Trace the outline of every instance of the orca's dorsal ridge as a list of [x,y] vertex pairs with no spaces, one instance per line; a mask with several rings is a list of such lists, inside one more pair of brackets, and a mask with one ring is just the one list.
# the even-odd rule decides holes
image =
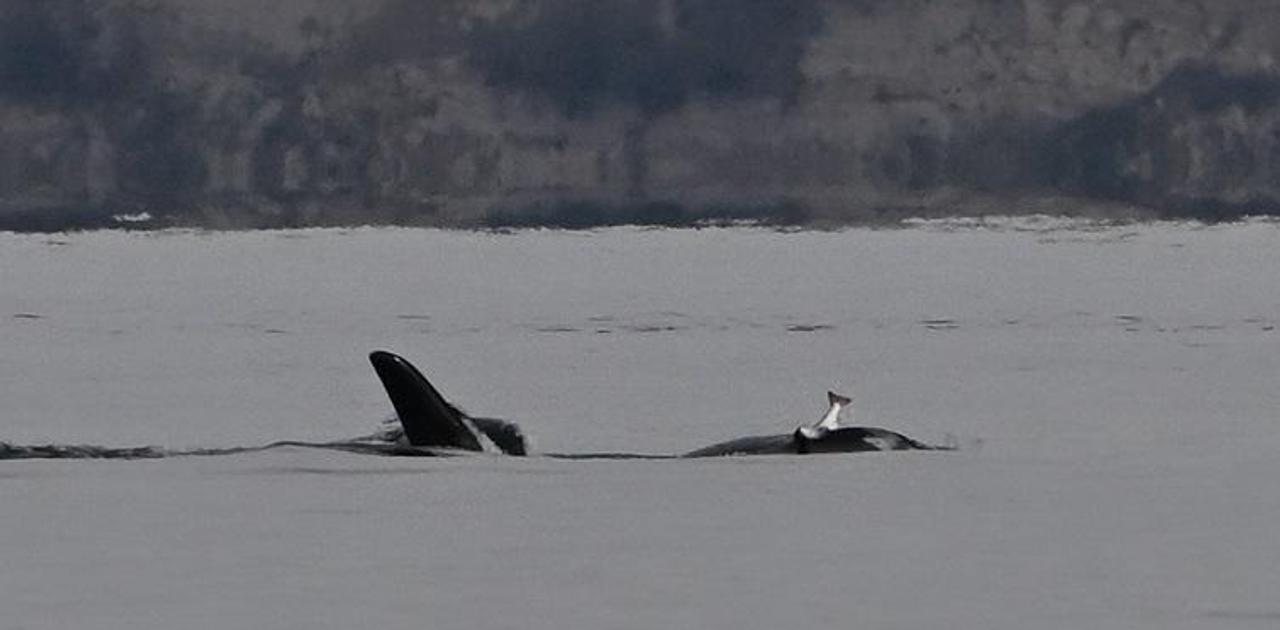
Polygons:
[[402,357],[388,351],[374,351],[368,357],[392,402],[403,429],[405,438],[411,446],[447,447],[475,451],[484,451],[486,445],[479,432],[457,408],[447,402],[417,368]]
[[518,425],[494,418],[473,418],[446,400],[414,365],[402,357],[390,352],[379,350],[371,353],[369,358],[392,403],[401,426],[404,438],[410,447],[435,447],[470,451],[524,455],[528,452],[527,442]]

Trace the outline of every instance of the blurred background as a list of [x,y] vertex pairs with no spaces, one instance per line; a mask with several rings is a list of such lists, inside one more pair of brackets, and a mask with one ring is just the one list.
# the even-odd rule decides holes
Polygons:
[[740,221],[803,225],[890,224],[911,217],[1036,213],[1124,219],[1192,218],[1210,221],[1276,212],[1280,198],[1280,76],[1275,71],[1280,5],[1263,0],[1142,0],[1125,3],[1073,0],[278,0],[0,0],[0,229],[34,231],[117,225],[237,228],[378,224],[484,227],[542,225],[575,227],[627,223],[677,225]]

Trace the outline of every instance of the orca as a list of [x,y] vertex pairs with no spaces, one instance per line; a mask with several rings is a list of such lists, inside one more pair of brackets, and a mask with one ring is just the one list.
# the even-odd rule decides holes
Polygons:
[[[244,454],[291,447],[340,451],[369,455],[427,457],[487,452],[515,456],[531,455],[528,441],[519,425],[502,419],[470,416],[444,398],[417,368],[407,360],[389,351],[375,351],[368,357],[394,407],[398,426],[372,435],[348,440],[321,442],[282,440],[263,445],[177,450],[154,446],[120,447],[72,444],[18,445],[0,441],[0,460],[25,459],[146,459],[187,456],[215,456]],[[842,425],[839,417],[851,407],[852,399],[828,391],[829,409],[818,422],[781,434],[745,437],[715,444],[681,454],[599,453],[540,453],[545,457],[564,459],[670,459],[749,455],[834,453],[900,450],[955,450],[955,445],[931,446],[886,429]]]
[[[409,451],[423,449],[423,453],[484,452],[521,456],[530,455],[529,443],[519,425],[502,419],[470,416],[444,398],[425,376],[409,361],[391,352],[379,350],[371,353],[369,359],[394,408],[401,429],[385,436]],[[828,391],[829,409],[816,424],[800,427],[789,433],[745,437],[715,444],[677,455],[650,455],[626,453],[543,454],[547,456],[565,459],[637,459],[698,458],[743,455],[834,453],[903,450],[954,450],[952,446],[932,446],[887,429],[841,425],[839,416],[851,406],[851,398]]]

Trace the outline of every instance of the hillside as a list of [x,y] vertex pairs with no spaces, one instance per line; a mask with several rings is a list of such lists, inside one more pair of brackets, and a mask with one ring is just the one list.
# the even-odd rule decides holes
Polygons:
[[1280,79],[1275,72],[1280,6],[1265,1],[1150,0],[1125,4],[1058,0],[616,0],[608,4],[571,0],[284,2],[165,0],[6,0],[0,8],[0,230],[108,226],[125,214],[145,225],[244,227],[379,223],[467,226],[690,222],[727,219],[829,224],[884,222],[907,216],[1027,212],[1217,219],[1276,212],[1280,195]]

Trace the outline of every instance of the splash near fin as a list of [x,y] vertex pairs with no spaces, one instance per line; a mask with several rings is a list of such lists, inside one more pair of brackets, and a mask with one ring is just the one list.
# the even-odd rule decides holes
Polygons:
[[485,451],[483,442],[478,432],[466,418],[444,399],[432,385],[411,363],[399,356],[385,351],[375,351],[368,357],[392,402],[407,439],[412,446],[445,447],[476,451]]

